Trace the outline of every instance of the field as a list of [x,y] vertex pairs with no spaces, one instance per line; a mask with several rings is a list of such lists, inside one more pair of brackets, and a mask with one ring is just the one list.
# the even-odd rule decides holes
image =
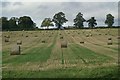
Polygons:
[[[118,62],[118,29],[84,29],[80,30],[52,30],[32,31],[15,31],[3,32],[2,35],[2,67],[3,71],[2,74],[3,78],[99,78],[103,77],[108,78],[112,77],[113,78],[118,77],[118,66],[117,68]],[[21,51],[21,55],[10,55],[10,51],[12,46],[16,45],[16,40],[22,40]],[[61,42],[66,40],[67,44],[67,48],[61,48]],[[4,42],[6,34],[10,36],[10,41],[8,42]],[[112,45],[108,45],[108,38],[112,38]],[[63,39],[59,38],[63,36]],[[45,40],[45,43],[41,42]],[[80,42],[84,42],[85,43],[80,43]]]

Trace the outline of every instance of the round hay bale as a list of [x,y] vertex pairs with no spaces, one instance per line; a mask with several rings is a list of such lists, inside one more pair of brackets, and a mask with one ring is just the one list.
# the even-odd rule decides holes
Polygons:
[[80,44],[84,44],[84,41],[80,41]]
[[28,35],[25,36],[28,37]]
[[117,39],[120,39],[120,36],[118,36]]
[[5,42],[9,42],[9,38],[5,38],[4,42],[5,40]]
[[107,46],[108,45],[112,45],[112,40],[108,40]]
[[91,36],[92,36],[92,34],[88,34]]
[[104,34],[107,35],[107,34],[108,33]]
[[67,48],[67,42],[66,41],[62,41],[61,44],[61,48]]
[[12,47],[10,54],[11,55],[20,55],[21,51],[21,47],[19,46],[16,46]]
[[7,38],[10,38],[10,36],[8,35],[4,36]]
[[112,40],[111,36],[110,38],[109,36],[108,40]]
[[53,37],[51,35],[48,37]]
[[74,35],[71,36],[74,37]]
[[43,40],[40,42],[44,43],[47,41]]
[[63,39],[63,36],[61,36],[60,39]]
[[38,37],[36,34],[35,37]]
[[86,34],[86,37],[89,37],[89,34]]
[[22,45],[22,41],[21,40],[17,40],[17,45]]

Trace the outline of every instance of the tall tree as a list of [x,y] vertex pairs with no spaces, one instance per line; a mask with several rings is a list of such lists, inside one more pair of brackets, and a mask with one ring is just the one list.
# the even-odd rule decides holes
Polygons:
[[108,27],[112,27],[112,26],[114,23],[114,16],[110,15],[112,14],[107,14],[106,17],[105,24],[109,25],[108,26]]
[[68,21],[65,17],[65,14],[62,12],[58,12],[60,13],[55,14],[53,17],[52,21],[56,23],[55,24],[58,28],[59,29],[60,29],[62,25]]
[[42,23],[41,26],[42,27],[47,27],[48,30],[49,26],[54,26],[51,19],[49,18],[45,18]]
[[76,18],[74,20],[74,24],[76,27],[77,28],[83,28],[84,27],[83,22],[87,21],[83,18],[83,13],[82,15],[80,11],[76,16]]
[[9,22],[7,17],[1,17],[2,25],[2,30],[9,30],[9,27],[8,22]]
[[92,19],[87,20],[89,28],[94,28],[95,26],[96,24],[97,26],[96,19],[93,17],[90,18]]
[[35,24],[29,16],[22,16],[24,17],[20,17],[18,20],[18,26],[22,29],[34,29]]
[[9,26],[11,30],[19,30],[18,28],[17,21],[18,23],[18,18],[16,17],[11,17],[9,21]]

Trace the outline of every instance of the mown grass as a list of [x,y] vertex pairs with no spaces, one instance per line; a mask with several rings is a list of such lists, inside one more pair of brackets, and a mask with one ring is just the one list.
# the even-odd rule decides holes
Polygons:
[[89,49],[83,47],[77,44],[74,44],[70,45],[71,50],[75,52],[73,53],[86,64],[87,63],[88,64],[92,63],[93,64],[97,64],[95,63],[99,64],[97,63],[102,63],[106,62],[110,60],[115,60],[113,58],[102,54],[97,53]]
[[[48,44],[44,43],[44,45],[36,47],[34,47],[28,51],[24,54],[20,55],[14,55],[17,56],[8,60],[3,61],[3,64],[11,63],[14,64],[18,64],[22,63],[23,64],[27,62],[44,62],[48,60],[46,59],[49,59],[52,49],[54,46],[56,41],[56,37],[58,36],[55,36],[53,43],[49,46],[47,47]],[[3,56],[9,53],[7,52],[2,53],[5,54]],[[10,54],[9,57],[11,57]]]
[[[112,57],[105,55],[107,53],[99,54],[101,53],[97,53],[89,49],[79,45],[80,44],[75,44],[75,42],[70,40],[68,40],[68,47],[65,49],[63,49],[63,54],[61,54],[61,50],[57,49],[59,51],[57,52],[56,50],[57,55],[54,54],[55,56],[52,56],[53,59],[50,59],[50,54],[51,56],[52,50],[57,46],[55,46],[57,39],[58,41],[57,36],[58,35],[56,32],[56,35],[53,35],[55,39],[51,40],[53,38],[49,38],[47,37],[42,39],[45,39],[51,42],[52,42],[52,44],[42,43],[39,44],[40,40],[36,40],[36,38],[33,40],[37,41],[32,43],[34,44],[30,46],[30,42],[28,42],[27,47],[29,44],[29,48],[31,49],[26,50],[26,47],[24,47],[26,51],[25,52],[23,51],[24,54],[20,55],[11,56],[9,55],[9,51],[5,50],[3,50],[3,55],[2,53],[3,59],[3,75],[2,73],[3,78],[111,78],[118,77],[118,67],[111,64],[109,63],[115,63],[115,61]],[[54,68],[55,66],[52,68],[48,67],[47,69],[43,67],[47,67],[47,66],[41,66],[40,64],[42,63],[46,63],[47,59],[54,60],[54,58],[55,57],[57,57],[56,62],[57,60],[59,61],[60,59],[61,63],[62,67],[61,68],[58,64],[59,68]],[[49,62],[48,63],[47,65],[49,66],[49,63],[50,65],[54,64],[54,62],[53,60],[53,63]],[[67,39],[73,39],[68,37],[67,33],[64,37],[67,37]],[[24,63],[30,62],[29,66]],[[19,68],[21,67],[21,66],[26,68],[24,69]],[[48,35],[49,33],[48,34],[41,36],[43,37]],[[73,64],[77,65],[73,67],[72,66]],[[98,46],[102,46],[99,44],[98,42]],[[24,70],[27,68],[31,68],[26,70]],[[45,70],[41,70],[42,67]],[[69,63],[68,63],[64,61],[68,61]],[[34,65],[30,67],[29,67],[30,65]],[[41,67],[35,67],[38,66],[39,65]],[[76,36],[78,36],[74,34],[75,33],[72,33]],[[67,67],[65,66],[63,65],[67,65]],[[118,50],[116,49],[115,49],[116,51]],[[57,54],[60,53],[60,55]],[[106,63],[105,64],[105,65],[102,64]],[[36,68],[35,70],[34,67]],[[70,35],[69,37],[71,37]],[[111,49],[113,49],[112,47]],[[35,46],[36,45],[38,46]],[[58,63],[59,65],[59,62]],[[9,65],[10,64],[12,65]],[[70,67],[69,65],[70,64]],[[91,65],[88,65],[89,64]],[[107,65],[108,64],[110,65]]]
[[8,71],[4,70],[3,73],[3,78],[14,78],[12,77],[17,78],[117,78],[119,76],[118,73],[118,67],[116,66],[111,66],[107,67],[103,67],[87,68],[88,67],[82,68],[75,68],[77,67],[67,68],[55,69],[51,70],[39,71],[26,71],[28,70],[24,71],[20,71],[12,70],[14,71],[10,70],[9,71],[7,70]]

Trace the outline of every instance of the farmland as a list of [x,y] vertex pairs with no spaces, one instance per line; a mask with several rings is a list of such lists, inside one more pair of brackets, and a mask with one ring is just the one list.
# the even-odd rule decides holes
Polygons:
[[[88,29],[68,30],[51,30],[31,31],[11,31],[7,32],[7,31],[2,33],[2,71],[3,69],[2,77],[5,78],[56,78],[89,78],[110,77],[118,77],[117,73],[118,71],[118,66],[117,68],[118,62],[118,29]],[[17,40],[21,40],[22,41],[21,50],[21,54],[19,55],[10,55],[10,51],[12,46],[16,45]],[[67,42],[67,47],[65,48],[61,48],[61,44],[62,40]],[[8,42],[5,42],[5,37],[3,37],[7,35],[11,36],[10,37]],[[112,38],[112,45],[108,45],[108,38]],[[61,40],[60,36],[61,37],[63,38]]]

